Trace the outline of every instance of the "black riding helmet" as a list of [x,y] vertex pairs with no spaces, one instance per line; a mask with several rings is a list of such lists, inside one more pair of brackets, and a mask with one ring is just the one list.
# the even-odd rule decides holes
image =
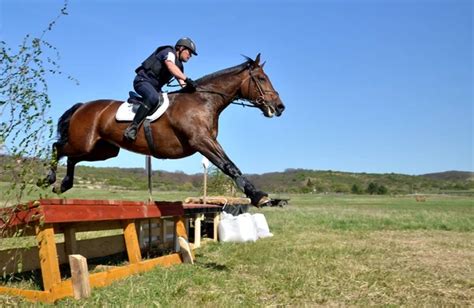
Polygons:
[[182,37],[184,38],[179,39],[175,45],[176,47],[178,46],[182,46],[188,48],[190,51],[191,49],[192,54],[197,55],[195,43],[191,39],[187,37]]

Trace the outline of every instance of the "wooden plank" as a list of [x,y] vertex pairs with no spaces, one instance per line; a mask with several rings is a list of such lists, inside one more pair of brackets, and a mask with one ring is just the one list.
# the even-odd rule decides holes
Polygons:
[[2,294],[14,296],[20,296],[25,298],[30,301],[36,302],[40,302],[53,303],[54,301],[54,297],[53,297],[51,292],[47,291],[28,290],[15,288],[7,287],[0,286],[0,294]]
[[[21,263],[21,271],[24,272],[41,268],[40,267],[38,247],[30,247],[26,248],[19,248],[0,251],[0,274],[12,274],[17,273],[20,271],[18,264]],[[79,252],[85,257],[89,259],[107,256],[123,252],[125,251],[125,247],[123,235],[113,235],[115,236],[110,236],[84,240],[78,241],[76,243],[77,252]],[[59,264],[64,264],[69,261],[65,252],[64,243],[58,243],[57,248]]]
[[141,261],[142,260],[140,248],[136,230],[134,221],[133,220],[123,221],[124,227],[124,234],[125,244],[130,264],[131,263],[137,263]]
[[39,257],[43,281],[43,286],[45,291],[47,291],[57,284],[61,282],[58,257],[54,235],[54,230],[52,225],[48,224],[37,226],[37,240],[39,248]]
[[[148,271],[157,266],[169,267],[170,266],[182,263],[182,259],[179,253],[173,254],[143,261],[136,263],[113,268],[104,272],[90,274],[89,277],[91,288],[107,286],[116,281],[127,277],[134,274]],[[72,296],[73,292],[72,281],[69,279],[64,281],[53,289],[52,294],[54,301],[66,297]]]
[[69,255],[69,261],[71,272],[71,279],[73,290],[74,298],[78,300],[79,299],[88,298],[91,294],[91,289],[89,281],[89,275],[87,263],[87,259],[80,255],[75,254],[73,255]]
[[81,232],[97,231],[108,230],[121,229],[123,228],[122,224],[119,220],[115,221],[110,220],[108,221],[80,222],[54,224],[55,229],[55,233],[64,233],[67,228],[74,228],[76,233]]
[[165,216],[179,216],[184,214],[182,202],[178,202],[156,201],[152,203],[137,202],[114,200],[89,200],[67,199],[44,199],[21,208],[12,208],[0,209],[0,228],[4,229],[27,224],[32,222],[36,222],[40,220],[45,223],[59,223],[84,222],[112,220],[155,218]]

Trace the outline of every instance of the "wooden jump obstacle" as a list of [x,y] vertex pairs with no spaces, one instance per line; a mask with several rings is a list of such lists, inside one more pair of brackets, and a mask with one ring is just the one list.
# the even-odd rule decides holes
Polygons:
[[[164,256],[143,260],[135,225],[145,220],[156,219],[171,219],[174,223],[175,240],[179,237],[188,239],[186,223],[187,219],[200,217],[204,214],[214,216],[216,222],[222,207],[215,205],[191,204],[184,204],[180,202],[144,202],[105,200],[55,199],[44,199],[39,201],[30,203],[22,207],[0,209],[0,230],[4,231],[3,237],[11,235],[20,228],[24,231],[21,235],[35,235],[38,246],[38,250],[32,249],[22,252],[28,255],[22,258],[37,259],[41,270],[43,285],[43,291],[29,290],[0,286],[0,294],[5,294],[24,297],[30,300],[52,303],[61,298],[73,296],[73,284],[71,279],[61,280],[60,264],[68,263],[68,256],[79,254],[87,258],[92,258],[105,255],[98,250],[105,249],[110,254],[126,251],[128,258],[128,264],[107,269],[106,271],[89,274],[90,287],[101,287],[133,274],[148,271],[157,266],[168,266],[183,263],[183,256],[177,252]],[[89,240],[76,240],[76,232],[109,230],[122,229],[124,234]],[[64,243],[56,244],[55,234],[64,234]],[[11,249],[10,251],[0,251],[4,255],[18,250]],[[0,262],[5,262],[5,257],[0,254]],[[24,272],[35,268],[23,268]]]

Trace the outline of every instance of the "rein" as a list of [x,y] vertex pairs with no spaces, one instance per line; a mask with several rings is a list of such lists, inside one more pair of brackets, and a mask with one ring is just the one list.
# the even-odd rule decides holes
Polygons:
[[[257,90],[258,97],[253,101],[249,99],[244,99],[226,94],[221,92],[209,89],[203,88],[198,86],[195,92],[208,93],[222,96],[225,99],[229,99],[231,104],[241,105],[242,107],[246,107],[259,108],[259,105],[269,106],[268,105],[265,100],[265,93],[275,93],[278,97],[278,92],[273,90],[264,90],[261,84],[257,78],[252,74],[252,70],[249,66],[248,72],[249,70],[249,77],[247,77],[249,84],[248,89],[250,89],[251,81],[254,81],[256,92]],[[242,102],[236,102],[236,100],[242,100],[250,102],[250,104]],[[177,87],[181,85],[171,85],[169,82],[168,85],[170,87]],[[246,80],[242,81],[243,84]]]
[[225,98],[225,99],[229,98],[231,102],[229,103],[239,105],[246,107],[259,108],[256,106],[251,104],[247,104],[242,102],[237,102],[234,100],[239,100],[240,98],[235,97],[225,94],[224,93],[212,90],[200,88],[198,87],[196,90],[196,92],[208,93],[213,94],[219,95]]

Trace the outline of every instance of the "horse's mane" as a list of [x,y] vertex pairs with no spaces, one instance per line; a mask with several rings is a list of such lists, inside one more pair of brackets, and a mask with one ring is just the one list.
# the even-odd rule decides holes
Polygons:
[[196,80],[197,83],[200,84],[206,83],[210,81],[220,77],[226,75],[234,74],[242,72],[244,69],[248,68],[250,63],[251,63],[251,60],[247,60],[247,61],[243,63],[229,68],[223,69],[213,73],[204,76]]
[[[247,60],[247,61],[235,66],[217,71],[213,73],[204,76],[198,79],[196,79],[196,81],[199,85],[203,85],[214,80],[226,75],[236,74],[241,72],[249,67],[249,65],[254,61],[246,56]],[[172,94],[186,92],[186,88],[183,88],[176,91],[171,92],[168,94]]]

